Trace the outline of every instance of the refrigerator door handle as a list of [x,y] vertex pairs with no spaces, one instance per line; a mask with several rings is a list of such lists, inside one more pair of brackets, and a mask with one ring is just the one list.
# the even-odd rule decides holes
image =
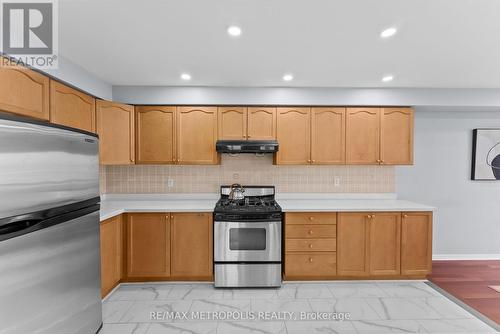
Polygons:
[[34,227],[35,225],[39,224],[44,221],[41,219],[29,219],[27,220],[23,220],[14,222],[0,226],[0,236],[17,232]]

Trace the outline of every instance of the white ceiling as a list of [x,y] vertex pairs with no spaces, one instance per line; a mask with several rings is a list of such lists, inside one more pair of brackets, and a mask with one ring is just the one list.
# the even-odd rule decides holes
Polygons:
[[[114,85],[150,85],[257,86],[347,87],[437,87],[500,88],[500,0],[301,0],[146,0],[59,0],[60,19],[59,23],[60,53],[102,79]],[[244,32],[240,38],[230,38],[225,31],[230,24],[239,25]],[[398,34],[384,41],[379,35],[381,30],[393,26],[398,27]],[[289,72],[296,78],[291,82],[282,82],[282,75]],[[182,72],[190,73],[193,79],[188,82],[179,79]],[[389,74],[394,75],[394,82],[382,83],[381,78]]]

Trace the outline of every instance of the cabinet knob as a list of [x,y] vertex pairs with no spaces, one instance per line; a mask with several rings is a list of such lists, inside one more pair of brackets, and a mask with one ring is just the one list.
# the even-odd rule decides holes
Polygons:
[[313,244],[309,244],[309,248],[313,248]]
[[371,215],[367,215],[367,218],[370,219],[371,219]]
[[173,215],[169,215],[171,216],[169,217],[173,219],[175,217]]
[[407,218],[409,216],[407,214],[403,214],[403,218]]
[[372,220],[374,217],[375,219],[375,215],[371,215]]
[[313,230],[309,230],[308,234],[309,232],[309,234],[313,234]]
[[312,263],[313,262],[313,258],[309,258],[309,262]]
[[312,159],[314,160],[311,160],[312,163],[315,163],[316,160]]
[[307,160],[308,163],[312,163],[311,162],[310,158],[309,160]]
[[315,217],[311,216],[310,215],[309,220],[313,221],[311,220],[314,220],[314,218]]

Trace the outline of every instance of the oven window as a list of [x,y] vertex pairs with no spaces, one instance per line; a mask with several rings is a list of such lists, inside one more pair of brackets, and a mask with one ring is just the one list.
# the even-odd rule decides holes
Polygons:
[[229,231],[229,246],[230,250],[266,250],[266,228],[231,228]]

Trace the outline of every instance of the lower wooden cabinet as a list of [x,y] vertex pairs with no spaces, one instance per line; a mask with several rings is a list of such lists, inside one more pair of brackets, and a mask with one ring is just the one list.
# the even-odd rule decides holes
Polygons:
[[338,225],[338,240],[337,244],[338,258],[338,274],[345,276],[367,276],[369,272],[369,218],[367,213],[339,213]]
[[148,213],[135,213],[133,214],[128,214],[127,221],[127,278],[164,278],[170,276],[170,214]]
[[204,280],[211,280],[213,273],[213,234],[212,213],[175,213],[171,215],[171,275],[173,279],[180,279],[187,280],[191,279]]
[[369,274],[373,276],[396,275],[400,275],[401,229],[401,212],[384,212],[382,213],[376,213],[372,214],[369,220]]
[[432,213],[428,212],[403,212],[401,226],[401,271],[402,275],[413,275],[422,276],[430,273],[432,269]]
[[122,280],[123,248],[122,216],[120,215],[104,221],[100,223],[100,243],[101,265],[101,296],[104,297]]

